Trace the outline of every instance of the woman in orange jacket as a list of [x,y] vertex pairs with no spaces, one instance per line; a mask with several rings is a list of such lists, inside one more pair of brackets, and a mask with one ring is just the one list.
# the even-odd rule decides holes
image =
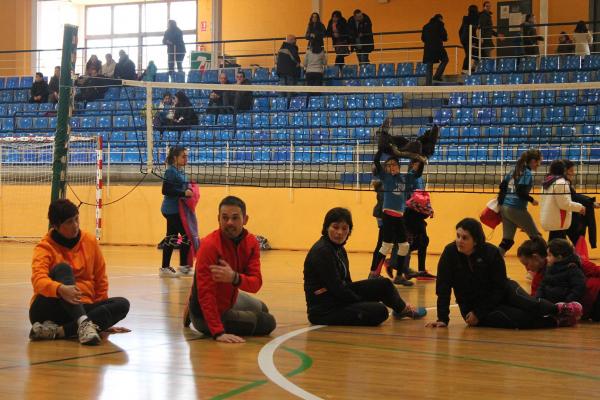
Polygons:
[[29,336],[31,340],[50,340],[77,336],[82,345],[95,345],[100,343],[99,332],[128,332],[123,328],[110,328],[116,323],[125,318],[129,310],[129,301],[121,297],[109,298],[105,262],[95,237],[86,232],[80,231],[78,209],[70,200],[60,199],[50,204],[48,215],[51,229],[34,249],[32,265],[32,282],[34,293],[30,306],[29,315],[32,326]]

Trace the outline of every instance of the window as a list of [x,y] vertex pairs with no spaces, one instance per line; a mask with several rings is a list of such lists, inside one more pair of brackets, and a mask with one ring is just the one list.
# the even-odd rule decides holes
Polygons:
[[114,6],[113,33],[118,34],[138,33],[140,31],[139,22],[139,5],[135,4],[133,5],[122,5]]
[[[197,16],[197,1],[164,0],[150,3],[142,2],[101,6],[86,6],[86,18],[85,47],[102,47],[102,49],[91,49],[86,52],[86,60],[92,54],[97,54],[104,62],[104,53],[112,52],[114,60],[118,60],[118,51],[124,49],[139,70],[145,68],[149,61],[153,59],[159,70],[167,70],[167,54],[166,47],[162,45],[162,38],[169,19],[174,19],[184,35],[184,43],[196,42]],[[187,56],[193,50],[192,46],[187,46]],[[160,46],[147,46],[155,44]]]

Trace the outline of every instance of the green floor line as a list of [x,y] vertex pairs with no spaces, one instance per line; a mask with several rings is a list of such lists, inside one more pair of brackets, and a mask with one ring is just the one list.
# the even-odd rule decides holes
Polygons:
[[364,348],[415,354],[425,355],[471,361],[495,365],[502,365],[517,368],[527,369],[537,371],[569,376],[597,381],[600,381],[600,376],[590,375],[582,373],[547,368],[509,362],[497,360],[480,358],[468,356],[462,356],[443,353],[422,351],[406,349],[400,349],[391,347],[372,345],[358,345],[353,343],[349,343],[326,340],[314,339],[311,338],[310,342],[316,342],[347,346],[359,348]]
[[[301,361],[301,365],[289,373],[285,374],[286,377],[291,377],[303,372],[311,367],[313,362],[311,358],[306,354],[298,350],[282,346],[282,349],[299,357]],[[218,400],[227,399],[263,385],[269,382],[268,380],[258,380],[251,383],[237,388],[227,392],[223,393],[211,398],[211,400]]]

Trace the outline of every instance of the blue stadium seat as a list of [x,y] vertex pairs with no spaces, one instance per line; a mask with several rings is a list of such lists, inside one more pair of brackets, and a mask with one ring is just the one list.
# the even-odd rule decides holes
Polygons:
[[272,151],[272,149],[268,147],[258,147],[254,149],[253,156],[253,161],[256,163],[266,163],[271,161]]
[[573,141],[573,139],[576,134],[576,127],[572,125],[563,125],[556,127],[556,136],[558,137],[559,141],[566,142],[568,143]]
[[492,93],[492,105],[499,106],[501,106],[510,105],[511,99],[511,92],[498,92],[496,91]]
[[30,89],[33,83],[33,77],[29,76],[23,76],[25,77],[21,77],[19,83],[19,87],[25,89]]
[[381,86],[382,82],[378,79],[370,78],[366,79],[363,79],[363,86],[373,87],[377,86]]
[[354,78],[358,77],[358,66],[356,65],[343,65],[342,70],[342,77],[345,78]]
[[513,57],[511,58],[502,58],[497,60],[497,65],[496,72],[505,73],[507,73],[516,72],[517,68],[516,63],[517,59]]
[[537,143],[541,140],[546,140],[552,136],[552,127],[550,126],[536,126],[532,128],[531,129],[531,133],[530,137]]
[[[8,114],[8,109],[7,105],[1,104],[0,105],[0,117],[3,116],[7,116]],[[49,103],[44,103],[47,104]]]
[[468,94],[466,93],[462,93],[454,92],[450,94],[448,105],[453,106],[460,106],[467,105],[468,103]]
[[124,142],[128,139],[127,138],[126,132],[120,131],[113,131],[110,136],[110,141],[113,142]]
[[573,105],[577,103],[578,94],[578,90],[561,90],[556,94],[556,98],[555,100],[556,104],[567,105]]
[[351,146],[338,146],[333,148],[334,156],[334,157],[332,161],[337,162],[352,162],[353,160],[353,147]]
[[544,160],[555,160],[560,158],[561,156],[561,152],[560,148],[541,148],[540,151]]
[[434,111],[433,119],[433,123],[439,125],[445,125],[449,124],[449,123],[452,118],[452,110],[450,109],[439,109]]
[[315,127],[326,126],[328,125],[327,120],[327,113],[322,111],[312,111],[314,112],[310,112],[310,124]]
[[270,110],[273,111],[282,111],[287,110],[287,98],[283,97],[274,97],[270,98]]
[[516,91],[518,92],[513,92],[512,104],[521,106],[528,105],[532,105],[533,103],[533,97],[532,92],[528,91]]
[[500,123],[505,124],[518,124],[519,122],[519,112],[518,108],[512,107],[502,107],[501,112]]
[[584,89],[583,92],[582,103],[585,104],[595,104],[600,103],[600,90],[596,89]]
[[309,125],[308,120],[309,122],[308,113],[306,112],[294,112],[290,117],[290,123],[292,127],[304,127]]
[[13,91],[11,90],[5,90],[0,92],[0,101],[4,103],[8,103],[13,101]]
[[541,90],[543,91],[534,92],[534,104],[539,105],[550,105],[555,104],[556,96],[556,95],[555,91],[549,90]]
[[305,144],[310,143],[311,138],[310,131],[310,130],[305,128],[301,128],[299,129],[294,129],[293,132],[293,140],[294,144]]
[[8,89],[15,89],[19,87],[19,77],[10,77],[6,78],[6,86],[4,86]]
[[309,142],[313,144],[326,143],[330,141],[330,134],[329,129],[325,128],[320,128],[322,129],[314,129],[310,131],[310,137]]
[[24,103],[28,101],[29,97],[29,91],[27,90],[16,90],[14,93],[14,97],[15,101]]
[[383,64],[379,64],[377,76],[380,78],[394,77],[396,75],[395,72],[395,68],[393,63],[381,63]]
[[481,136],[481,128],[477,126],[470,126],[462,129],[461,134],[462,132],[462,141],[473,143],[476,143]]
[[233,115],[231,114],[219,114],[217,118],[217,125],[222,126],[229,126],[233,125]]
[[127,116],[117,116],[113,117],[113,126],[116,128],[127,128],[131,126],[132,120],[131,122],[131,117]]
[[362,126],[366,125],[366,112],[364,111],[354,111],[350,113],[349,112],[348,125],[349,126],[354,126],[352,127]]
[[53,117],[49,118],[49,128],[51,129],[55,129],[57,125],[57,119],[56,117]]
[[551,74],[550,83],[568,83],[569,81],[569,73],[565,72],[555,72]]
[[288,124],[288,114],[279,112],[278,113],[274,113],[271,119],[271,126],[276,127],[286,127]]
[[241,128],[250,128],[252,125],[252,119],[250,114],[238,114],[236,117],[236,127]]
[[2,118],[2,130],[5,131],[9,132],[14,130],[14,120],[11,116],[11,118]]
[[4,77],[0,77],[0,89],[4,89],[5,87],[6,79]]
[[481,76],[476,75],[473,75],[465,77],[465,85],[481,85]]
[[33,125],[33,121],[31,117],[17,117],[16,120],[16,125],[17,129],[26,130],[32,129]]
[[418,78],[416,77],[405,77],[407,78],[400,79],[400,85],[403,86],[417,86],[418,84]]
[[341,81],[338,82],[341,83],[341,86],[361,86],[361,81],[358,79],[345,79]]
[[346,96],[346,105],[347,109],[363,109],[364,107],[364,98],[362,94],[352,94]]
[[358,127],[356,128],[351,130],[352,138],[352,139],[357,140],[361,142],[365,142],[370,140],[371,138],[371,130],[370,128],[362,127]]
[[473,110],[469,108],[460,108],[456,110],[456,113],[453,119],[453,124],[458,125],[465,125],[472,124],[473,122]]
[[[179,83],[185,83],[186,80],[185,73],[184,71],[176,71],[175,74],[174,78],[174,82]],[[137,96],[136,97],[137,99]]]
[[252,149],[250,148],[236,148],[232,150],[231,151],[232,155],[231,157],[233,162],[236,163],[240,163],[251,162],[253,159]]
[[457,139],[459,136],[459,129],[460,128],[456,127],[445,126],[441,128],[440,133],[440,137],[443,139],[452,139],[450,140]]
[[488,153],[489,148],[486,146],[487,147],[481,146],[472,146],[468,149],[468,153],[467,161],[470,162],[485,162],[489,161]]
[[97,127],[96,126],[96,118],[94,117],[82,117],[80,121],[80,128],[88,129]]
[[374,78],[376,75],[376,65],[374,64],[361,64],[360,67],[359,76],[362,78]]
[[386,93],[384,96],[384,106],[385,108],[390,109],[401,108],[403,103],[402,94],[398,93]]
[[504,135],[504,128],[500,126],[487,126],[489,127],[484,127],[483,136],[488,139],[489,144],[490,143],[498,143],[499,139],[503,137]]
[[546,110],[546,114],[544,120],[544,122],[555,124],[556,123],[562,123],[564,120],[564,107],[549,106]]
[[[591,70],[596,71],[600,69],[600,55],[596,54],[592,54],[594,55],[588,55],[583,58],[581,68],[587,70]],[[7,84],[8,86],[8,82],[7,80]]]
[[476,106],[484,106],[489,105],[490,101],[489,100],[489,92],[473,92],[471,95],[471,105]]
[[188,83],[200,83],[201,81],[201,74],[199,70],[191,70],[188,72],[188,76],[187,79]]
[[338,78],[339,76],[339,70],[338,66],[334,66],[336,65],[332,66],[328,66],[325,68],[324,75],[325,78],[328,79]]
[[582,127],[582,135],[590,136],[593,140],[594,139],[599,136],[600,136],[600,125],[595,125],[587,124]]
[[542,108],[538,107],[527,107],[522,110],[522,114],[521,121],[523,123],[541,123],[542,121]]
[[329,125],[333,127],[342,126],[347,126],[348,122],[347,121],[346,112],[344,111],[335,111],[329,113]]
[[409,62],[402,62],[404,63],[399,63],[398,62],[395,76],[402,77],[408,76],[412,76],[414,74],[413,69],[414,68],[413,63]]
[[201,82],[204,83],[218,83],[218,77],[219,73],[218,70],[212,69],[208,69],[210,70],[206,70],[202,73]]
[[558,70],[559,64],[559,56],[542,56],[541,58],[539,71],[554,71]]
[[480,61],[477,66],[476,71],[478,73],[492,73],[496,71],[495,66],[495,61],[496,60],[487,58],[480,60]]
[[587,149],[583,146],[569,146],[566,151],[566,157],[568,160],[575,161],[586,161],[588,157],[587,153]]
[[529,82],[531,84],[540,84],[545,83],[545,74],[541,73],[533,73],[530,75]]
[[600,162],[600,148],[598,147],[592,147],[590,150],[589,155],[589,159],[588,157],[589,162],[597,163]]
[[587,71],[578,71],[575,73],[574,80],[576,82],[589,82],[592,80],[592,76],[591,72]]
[[367,94],[365,98],[365,107],[368,109],[380,109],[384,107],[384,98],[383,94]]
[[312,160],[313,162],[318,163],[327,163],[331,161],[332,159],[332,155],[331,146],[326,145],[323,145],[319,146],[313,147]]
[[48,129],[48,118],[44,117],[34,117],[33,120],[33,127],[36,129]]
[[382,85],[385,86],[399,86],[399,79],[397,78],[386,78],[382,80]]
[[520,58],[517,66],[517,70],[520,72],[532,72],[536,70],[536,58],[534,57],[522,57],[524,58]]
[[291,110],[301,110],[306,108],[306,100],[307,102],[306,96],[295,96],[291,98],[289,108]]
[[507,83],[511,85],[518,84],[524,84],[525,81],[524,76],[525,75],[517,73],[513,73],[508,75],[508,79]]
[[580,56],[576,55],[568,55],[560,57],[559,62],[559,66],[560,70],[567,71],[571,71],[578,70],[580,69],[582,64],[582,60]]
[[274,149],[273,154],[273,161],[278,162],[288,162],[290,159],[290,148],[286,147],[279,147]]
[[158,82],[169,82],[169,73],[167,72],[158,72],[157,74],[156,72],[155,81]]
[[212,126],[216,125],[216,116],[213,114],[203,114],[199,115],[199,124],[202,126]]
[[299,146],[294,148],[293,156],[294,162],[299,163],[310,163],[311,161],[311,147],[310,147]]
[[234,83],[236,80],[235,81],[236,69],[234,68],[224,68],[220,70],[218,74],[223,73],[226,75],[228,82]]
[[308,102],[308,109],[311,110],[323,110],[325,107],[325,96],[310,96]]
[[502,80],[502,76],[497,74],[492,74],[490,75],[484,75],[485,83],[488,85],[500,85],[503,83]]
[[370,126],[380,126],[382,125],[385,118],[385,111],[381,110],[373,110],[375,111],[370,111],[367,118],[367,124]]
[[451,147],[447,148],[446,157],[447,161],[452,163],[457,162],[465,162],[466,160],[466,147],[464,146],[457,146],[455,147]]
[[344,97],[340,95],[328,95],[326,101],[326,108],[330,110],[334,110],[343,109],[344,107]]
[[253,100],[253,110],[256,111],[269,111],[270,107],[269,106],[269,99],[266,97],[255,97]]

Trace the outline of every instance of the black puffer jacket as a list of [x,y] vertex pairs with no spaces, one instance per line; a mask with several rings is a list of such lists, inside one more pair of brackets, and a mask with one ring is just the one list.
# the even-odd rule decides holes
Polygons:
[[546,268],[544,276],[536,293],[536,298],[543,298],[553,303],[562,302],[582,301],[586,287],[584,274],[577,256],[571,256]]
[[277,73],[280,77],[283,76],[287,76],[300,77],[300,59],[297,45],[287,42],[283,42],[277,56]]

